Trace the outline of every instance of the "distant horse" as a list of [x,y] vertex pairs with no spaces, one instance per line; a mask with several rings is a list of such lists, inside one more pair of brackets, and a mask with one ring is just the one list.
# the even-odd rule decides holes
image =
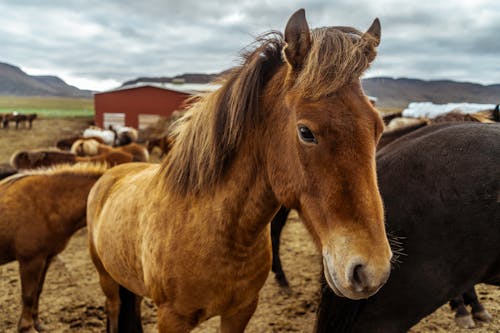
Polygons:
[[171,138],[167,135],[161,137],[148,140],[147,145],[147,149],[150,154],[153,152],[154,148],[158,147],[159,148],[161,152],[160,154],[160,158],[164,157],[170,150],[170,148],[173,143]]
[[500,177],[500,125],[494,124],[460,123],[449,123],[425,127],[407,135],[382,149],[377,155],[377,164],[379,184],[386,212],[386,225],[389,233],[401,237],[399,241],[405,255],[400,264],[395,266],[387,283],[377,294],[364,301],[351,301],[337,297],[327,288],[323,288],[317,323],[317,332],[365,332],[401,333],[408,330],[420,320],[457,295],[471,290],[475,284],[483,282],[500,285]]
[[473,122],[490,123],[494,123],[495,121],[491,119],[487,116],[483,114],[479,113],[466,114],[459,111],[453,111],[440,115],[436,117],[431,120],[432,123],[448,122],[453,121],[466,121]]
[[9,128],[9,124],[12,119],[13,121],[14,114],[12,113],[5,113],[0,115],[2,116],[0,117],[2,125],[2,128]]
[[218,90],[199,98],[176,125],[173,146],[162,164],[128,164],[111,169],[96,184],[90,192],[87,212],[90,250],[106,300],[109,332],[141,331],[139,307],[141,296],[148,296],[157,304],[159,332],[187,332],[210,317],[221,315],[221,333],[243,332],[257,305],[259,291],[267,278],[271,263],[269,222],[282,203],[297,210],[323,254],[325,273],[330,285],[340,295],[355,299],[368,297],[376,292],[388,278],[392,254],[385,234],[382,205],[377,188],[375,169],[375,146],[383,128],[382,121],[361,89],[359,77],[375,57],[380,38],[380,23],[376,19],[366,33],[345,27],[333,27],[310,30],[303,10],[298,10],[288,21],[283,39],[279,34],[269,34],[259,39],[255,49],[244,54],[244,63],[231,71]]
[[1,165],[0,163],[0,180],[10,176],[17,173],[18,171],[17,169],[13,167],[9,164],[2,163]]
[[84,157],[77,156],[70,152],[51,149],[40,150],[20,151],[13,154],[11,158],[10,164],[17,169],[32,169],[57,165],[58,164],[73,164],[81,162],[93,162],[106,163],[110,166],[113,166],[134,161],[134,156],[126,152],[113,150],[96,156]]
[[70,151],[75,141],[80,140],[94,140],[99,142],[100,143],[104,144],[104,140],[100,137],[89,137],[85,138],[82,136],[71,136],[73,137],[69,137],[61,139],[56,142],[56,146],[58,149]]
[[109,130],[105,130],[98,127],[93,126],[84,130],[83,135],[84,138],[97,137],[101,138],[105,144],[112,146],[115,145],[116,135],[117,134],[113,131]]
[[132,127],[116,125],[110,125],[108,129],[114,132],[115,132],[115,140],[114,145],[117,146],[123,146],[137,141],[138,139],[138,131]]
[[38,305],[46,273],[52,259],[65,248],[71,236],[79,229],[85,226],[86,207],[87,197],[92,186],[105,170],[105,166],[81,164],[73,166],[64,165],[53,168],[22,173],[9,177],[0,182],[0,250],[0,265],[17,260],[19,265],[22,289],[22,311],[18,325],[19,332],[40,332]]
[[149,153],[147,149],[141,145],[133,142],[122,146],[116,147],[112,147],[107,145],[101,144],[94,140],[76,140],[72,146],[71,151],[75,154],[79,156],[94,156],[107,153],[116,152],[123,152],[132,155],[133,158],[132,161],[137,162],[149,162]]

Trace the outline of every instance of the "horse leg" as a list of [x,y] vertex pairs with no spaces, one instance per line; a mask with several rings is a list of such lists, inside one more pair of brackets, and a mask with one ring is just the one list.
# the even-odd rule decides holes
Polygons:
[[119,312],[121,303],[120,300],[120,285],[108,274],[98,256],[93,244],[90,240],[89,247],[91,258],[98,272],[100,285],[103,292],[106,298],[105,307],[107,315],[107,325],[106,332],[111,333],[119,333]]
[[279,248],[280,248],[280,237],[282,230],[286,223],[290,210],[283,206],[282,206],[276,214],[273,219],[271,223],[271,230],[272,252],[272,270],[275,274],[275,279],[281,287],[289,288],[289,284],[286,277],[281,264]]
[[223,315],[221,317],[221,333],[243,333],[250,319],[254,313],[257,307],[258,301],[258,295],[248,306],[240,310],[236,313],[229,316]]
[[465,306],[464,300],[462,294],[451,299],[449,303],[452,310],[455,311],[455,321],[458,326],[462,328],[472,328],[476,326],[471,315],[468,311]]
[[19,261],[19,267],[21,279],[22,295],[22,311],[20,319],[18,323],[18,332],[37,333],[38,331],[35,327],[35,321],[34,316],[36,305],[40,291],[40,285],[43,284],[44,274],[46,272],[47,258],[43,257],[38,257],[28,261]]
[[143,298],[133,293],[124,287],[120,285],[119,288],[120,305],[119,314],[119,322],[118,324],[120,332],[125,333],[142,333],[143,331],[141,319],[141,312],[140,310],[142,299]]
[[182,316],[177,313],[167,304],[163,304],[158,307],[157,313],[158,321],[158,329],[159,333],[187,333],[191,331],[198,323],[197,317],[190,320],[189,318]]
[[41,291],[42,293],[43,286],[48,269],[53,258],[54,257],[48,257],[46,261],[45,266],[43,270],[42,275],[39,281],[38,289],[34,303],[33,312],[33,318],[36,330],[41,331],[43,331],[43,327],[41,325],[39,321],[39,302]]
[[492,321],[492,317],[489,313],[483,306],[480,302],[475,291],[474,286],[472,288],[464,292],[463,297],[465,304],[471,306],[471,311],[474,319],[485,322],[489,322]]

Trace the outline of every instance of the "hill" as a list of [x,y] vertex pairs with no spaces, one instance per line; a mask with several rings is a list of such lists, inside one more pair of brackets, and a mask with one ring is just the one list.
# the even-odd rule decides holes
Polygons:
[[[445,80],[428,81],[416,79],[404,78],[375,77],[361,80],[367,94],[378,98],[377,105],[382,107],[397,108],[402,108],[407,106],[411,102],[420,102],[427,101],[439,104],[458,102],[483,103],[494,104],[500,103],[500,84],[492,85],[483,85],[474,83]],[[163,83],[175,80],[181,80],[187,83],[207,83],[215,79],[226,72],[216,74],[198,74],[194,73],[181,75],[173,77],[145,77],[139,78],[125,82],[123,85],[127,85],[148,82]]]
[[409,102],[422,102],[426,101],[438,104],[463,102],[492,104],[496,104],[500,103],[500,84],[490,85],[483,85],[475,83],[446,80],[426,81],[417,79],[401,78],[376,77],[365,79],[362,82],[364,89],[367,94],[378,98],[377,105],[384,107],[406,107]]
[[0,63],[0,95],[19,96],[52,96],[78,98],[92,98],[92,92],[88,90],[81,90],[76,87],[69,85],[59,78],[55,76],[35,76],[29,75],[16,66],[4,63]]

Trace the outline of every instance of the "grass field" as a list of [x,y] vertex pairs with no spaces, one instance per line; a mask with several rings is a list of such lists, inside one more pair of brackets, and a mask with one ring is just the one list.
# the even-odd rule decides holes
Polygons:
[[0,113],[8,113],[12,112],[25,113],[37,113],[39,116],[51,118],[70,117],[86,117],[93,116],[94,112],[94,104],[93,99],[75,98],[47,97],[31,97],[9,96],[0,96]]

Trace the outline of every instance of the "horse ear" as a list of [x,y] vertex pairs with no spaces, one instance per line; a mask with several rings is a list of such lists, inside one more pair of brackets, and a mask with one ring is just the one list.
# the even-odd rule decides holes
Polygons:
[[285,59],[294,70],[300,70],[303,65],[311,44],[311,38],[308,24],[305,17],[305,9],[298,9],[289,19],[285,29],[284,37],[286,44],[283,51]]
[[375,19],[371,25],[365,33],[364,33],[362,38],[366,40],[371,40],[372,43],[374,47],[375,47],[379,46],[381,38],[381,27],[380,22],[378,18],[375,18]]

